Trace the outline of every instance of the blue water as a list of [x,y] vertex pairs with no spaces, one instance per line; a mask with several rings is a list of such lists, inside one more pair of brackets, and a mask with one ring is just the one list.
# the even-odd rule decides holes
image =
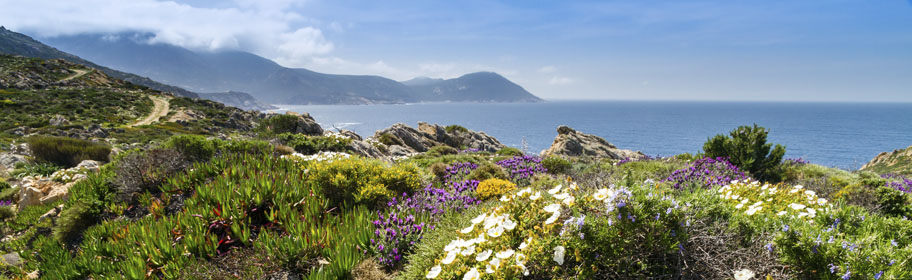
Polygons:
[[415,127],[419,121],[444,125],[458,124],[473,130],[486,132],[509,146],[520,147],[524,138],[529,152],[537,153],[551,145],[558,125],[567,125],[579,131],[600,136],[623,149],[639,150],[650,155],[666,156],[688,152],[698,152],[708,137],[721,133],[726,133],[740,125],[756,124],[770,129],[769,141],[787,146],[787,158],[803,158],[817,164],[848,169],[857,169],[879,153],[912,146],[912,104],[862,103],[759,103],[737,102],[648,102],[626,101],[567,101],[530,104],[478,104],[448,103],[393,105],[275,105],[282,111],[308,112],[325,128],[337,127],[352,130],[365,137],[373,135],[375,131],[399,122]]

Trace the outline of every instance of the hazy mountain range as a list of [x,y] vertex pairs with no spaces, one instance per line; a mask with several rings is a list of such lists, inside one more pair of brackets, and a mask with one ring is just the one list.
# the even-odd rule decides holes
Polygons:
[[468,74],[459,78],[447,80],[421,78],[401,83],[384,77],[365,75],[339,75],[319,73],[305,69],[286,68],[268,59],[246,52],[235,51],[215,52],[198,52],[167,44],[147,44],[148,35],[133,33],[123,33],[112,35],[89,35],[65,36],[41,39],[51,46],[112,68],[149,77],[157,81],[187,89],[194,92],[246,92],[258,99],[271,104],[372,104],[451,101],[458,102],[538,102],[542,100],[498,74],[484,72]]

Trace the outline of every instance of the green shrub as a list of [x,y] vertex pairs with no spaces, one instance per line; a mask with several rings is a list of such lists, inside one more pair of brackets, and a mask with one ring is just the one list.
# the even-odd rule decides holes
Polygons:
[[462,126],[453,124],[455,125],[449,125],[445,127],[445,131],[448,133],[463,132],[463,133],[468,132],[468,129]]
[[441,179],[448,174],[446,168],[448,167],[447,164],[440,162],[436,162],[429,167],[430,172],[439,179]]
[[8,206],[0,206],[0,221],[4,221],[7,219],[15,216],[15,214],[10,206],[6,205]]
[[421,187],[420,174],[416,166],[401,164],[386,166],[382,161],[355,157],[327,161],[313,161],[306,163],[304,167],[308,170],[308,184],[322,188],[323,194],[329,198],[335,206],[345,203],[356,203],[374,206],[396,195],[417,190]]
[[562,174],[568,172],[573,165],[567,160],[561,157],[557,156],[547,156],[541,160],[543,167],[547,169],[548,173],[555,174]]
[[515,156],[520,156],[524,155],[522,151],[516,148],[510,147],[504,147],[496,152],[497,155],[512,157]]
[[154,193],[159,193],[158,187],[168,179],[190,166],[190,162],[179,152],[173,149],[153,149],[145,152],[133,152],[116,161],[114,182],[118,196],[120,201],[130,201],[134,194],[150,191]]
[[299,121],[299,117],[294,115],[288,114],[278,114],[266,119],[261,122],[260,127],[262,131],[267,135],[275,135],[285,133],[296,133],[297,129],[297,125]]
[[0,191],[7,189],[11,187],[9,183],[4,179],[0,178]]
[[70,242],[90,226],[95,224],[102,209],[95,208],[83,202],[78,202],[62,210],[53,230],[54,237],[62,242]]
[[268,142],[259,140],[232,140],[230,141],[218,141],[218,153],[223,154],[227,153],[232,154],[246,154],[267,155],[271,155],[277,152],[276,148]]
[[402,140],[395,136],[389,133],[383,133],[379,135],[377,140],[381,143],[388,146],[397,145],[399,145],[404,146],[404,142]]
[[109,146],[79,139],[63,137],[50,137],[37,136],[27,138],[29,148],[32,154],[37,160],[67,167],[74,167],[84,160],[108,161],[111,150]]
[[509,177],[504,169],[498,165],[489,162],[485,162],[477,168],[470,173],[466,178],[468,180],[473,180],[482,181],[493,178],[507,180]]
[[459,151],[452,147],[444,145],[440,145],[432,147],[425,153],[429,156],[434,156],[453,155],[459,153],[457,152]]
[[282,143],[291,147],[297,152],[308,155],[318,153],[324,151],[342,152],[347,150],[348,145],[351,143],[351,140],[345,138],[329,136],[309,136],[301,134],[284,133],[277,136]]
[[879,207],[879,210],[882,214],[894,217],[912,217],[912,195],[903,192],[892,188],[882,186],[876,189],[877,203]]
[[767,143],[767,130],[754,124],[754,127],[746,126],[742,126],[730,132],[730,136],[725,136],[721,134],[715,136],[709,139],[703,146],[703,151],[707,157],[727,157],[729,161],[743,170],[747,171],[756,178],[763,181],[780,182],[782,177],[782,171],[778,168],[785,153],[785,147],[777,144],[773,147],[772,143]]
[[21,163],[17,164],[17,168],[13,170],[10,174],[13,178],[17,178],[20,179],[27,176],[34,176],[38,175],[43,176],[49,176],[58,170],[62,169],[64,168],[53,163],[38,162],[36,163]]
[[491,179],[487,179],[479,183],[476,189],[476,196],[481,199],[485,200],[493,198],[498,198],[507,193],[513,192],[516,188],[516,184],[506,180],[493,178]]
[[18,196],[19,190],[18,188],[9,188],[1,190],[0,191],[0,201],[16,201],[18,200]]
[[168,139],[168,140],[162,147],[174,149],[189,160],[196,162],[207,161],[215,155],[217,147],[216,141],[211,141],[200,135],[177,135]]

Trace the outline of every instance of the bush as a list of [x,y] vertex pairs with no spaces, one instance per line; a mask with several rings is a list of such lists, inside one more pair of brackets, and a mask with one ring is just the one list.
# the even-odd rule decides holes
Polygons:
[[299,120],[298,116],[287,114],[278,114],[280,115],[275,115],[262,121],[260,125],[261,129],[265,134],[269,135],[273,135],[285,133],[296,133]]
[[465,179],[472,180],[482,181],[493,178],[505,180],[509,178],[504,169],[498,165],[490,163],[484,163],[484,164],[472,171]]
[[310,161],[304,164],[308,172],[307,178],[309,184],[322,189],[324,194],[330,199],[333,204],[338,206],[344,203],[356,203],[375,206],[401,193],[411,193],[421,188],[420,173],[415,166],[402,164],[390,166],[386,166],[383,162],[377,160],[352,157],[327,161]]
[[404,142],[402,140],[395,136],[389,133],[383,133],[379,135],[377,140],[381,143],[387,146],[398,145],[404,146]]
[[464,132],[468,132],[468,129],[462,126],[453,124],[455,125],[449,125],[445,127],[445,131],[448,133],[461,132],[466,133]]
[[215,141],[211,141],[200,135],[177,135],[170,138],[162,147],[173,149],[180,153],[184,157],[189,160],[195,162],[207,161],[215,155],[217,147]]
[[5,181],[5,179],[0,178],[0,191],[7,189],[11,187],[9,183]]
[[767,130],[754,124],[754,127],[746,126],[742,126],[730,132],[730,137],[720,134],[711,138],[704,144],[703,149],[706,157],[727,157],[730,162],[744,170],[748,171],[752,176],[762,181],[780,182],[782,177],[782,171],[778,168],[785,153],[785,147],[777,144],[774,148],[771,143],[767,143]]
[[117,188],[119,200],[124,201],[130,201],[135,193],[142,193],[148,191],[155,193],[159,192],[158,187],[168,179],[187,168],[191,164],[182,154],[173,149],[154,149],[144,152],[135,152],[127,155],[117,161],[114,182]]
[[562,174],[568,172],[572,166],[570,161],[558,156],[547,156],[541,160],[541,163],[548,173],[555,174]]
[[62,210],[53,230],[54,237],[61,242],[70,243],[75,239],[86,229],[90,226],[94,225],[98,220],[98,216],[101,212],[100,210],[82,202],[78,202]]
[[508,181],[500,179],[493,178],[491,179],[487,179],[481,182],[476,189],[476,194],[478,198],[485,200],[493,198],[498,198],[504,194],[512,192],[516,189],[516,185]]
[[447,165],[441,162],[437,162],[437,163],[432,164],[429,168],[432,174],[438,178],[439,179],[441,179],[449,173],[447,169]]
[[302,154],[309,155],[325,151],[340,152],[346,151],[348,146],[351,142],[351,139],[331,136],[308,136],[301,134],[283,133],[278,136],[278,138],[282,143],[291,147],[296,151]]
[[43,176],[49,176],[58,170],[63,169],[63,167],[57,165],[52,163],[40,162],[35,163],[21,163],[17,164],[17,168],[10,172],[10,176],[14,178],[20,179],[27,176],[34,176],[38,175]]
[[0,221],[3,221],[14,216],[15,216],[15,214],[11,208],[7,201],[0,201]]
[[497,155],[508,156],[522,156],[524,155],[522,151],[516,148],[510,147],[506,147],[501,149],[496,152]]
[[440,145],[430,148],[426,153],[427,155],[432,156],[453,155],[459,153],[457,152],[459,151],[452,147],[444,145]]
[[29,137],[27,140],[30,151],[35,158],[40,161],[67,167],[74,167],[84,160],[108,161],[111,148],[106,145],[94,143],[90,141],[64,137],[51,137],[38,136],[34,137]]
[[877,203],[879,207],[879,210],[882,214],[895,217],[912,217],[912,197],[907,193],[887,187],[880,187],[876,189]]

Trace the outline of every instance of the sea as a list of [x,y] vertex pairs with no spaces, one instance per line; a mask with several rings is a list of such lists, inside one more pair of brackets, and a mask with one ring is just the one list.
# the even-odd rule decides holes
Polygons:
[[476,131],[483,131],[507,145],[537,154],[551,145],[557,133],[556,128],[560,125],[566,125],[578,131],[602,137],[622,149],[638,150],[650,156],[670,156],[683,153],[698,153],[708,138],[717,134],[726,134],[738,126],[757,124],[769,129],[768,142],[785,145],[787,151],[786,158],[801,158],[812,163],[850,170],[857,169],[881,152],[912,146],[912,103],[810,103],[742,102],[602,101],[551,101],[542,103],[428,103],[385,105],[276,105],[276,112],[291,111],[310,114],[326,129],[344,129],[351,130],[366,138],[376,131],[401,122],[416,128],[419,121],[444,125],[457,124]]

